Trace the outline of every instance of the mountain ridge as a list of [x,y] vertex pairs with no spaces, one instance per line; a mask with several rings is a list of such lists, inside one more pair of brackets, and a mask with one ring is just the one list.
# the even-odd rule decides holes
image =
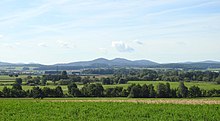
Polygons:
[[98,58],[90,61],[81,61],[68,63],[64,64],[66,63],[60,64],[56,64],[54,65],[61,66],[90,66],[94,64],[104,64],[109,66],[113,66],[128,65],[134,65],[132,66],[137,65],[137,66],[150,65],[155,65],[160,64],[152,61],[146,60],[134,60],[134,61],[122,58],[117,58],[109,60],[104,58]]
[[81,61],[66,63],[61,63],[50,65],[46,65],[34,63],[30,64],[22,64],[14,63],[0,62],[0,65],[1,67],[6,66],[15,67],[19,66],[28,67],[37,67],[38,70],[56,70],[58,66],[64,70],[72,70],[86,68],[111,68],[118,67],[122,68],[126,67],[143,68],[160,68],[179,69],[184,69],[188,70],[193,69],[203,69],[216,68],[220,68],[220,62],[216,61],[207,60],[205,61],[196,62],[192,62],[174,63],[158,63],[148,60],[130,60],[123,58],[108,59],[104,58],[98,58],[93,60],[87,61]]

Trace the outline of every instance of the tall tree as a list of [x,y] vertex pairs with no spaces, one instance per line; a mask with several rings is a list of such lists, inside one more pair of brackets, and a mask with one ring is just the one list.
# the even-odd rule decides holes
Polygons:
[[148,86],[149,90],[149,97],[153,98],[157,95],[156,94],[153,84],[149,84]]
[[195,86],[191,86],[189,89],[189,97],[195,98],[196,97],[200,97],[202,93],[199,87],[194,85]]
[[71,94],[72,90],[72,88],[77,88],[77,85],[73,82],[69,84],[68,83],[67,89],[68,87],[68,93]]
[[220,84],[220,74],[215,80],[217,84]]
[[177,96],[181,98],[183,97],[184,98],[188,96],[188,89],[184,84],[184,82],[180,82],[177,90]]
[[159,83],[157,86],[157,97],[162,98],[166,97],[166,85],[162,83]]
[[33,87],[33,89],[31,91],[33,98],[41,98],[41,100],[44,96],[42,90],[38,87]]
[[63,95],[63,91],[61,87],[59,86],[58,85],[55,89],[55,93],[56,97],[63,97],[64,93]]
[[11,89],[7,87],[4,87],[2,91],[3,98],[4,97],[10,97],[11,95]]
[[22,83],[22,79],[20,78],[16,78],[16,80],[15,80],[17,84],[21,85]]
[[20,84],[16,83],[14,85],[13,83],[12,89],[15,90],[22,90],[22,86]]
[[171,91],[170,84],[168,83],[166,83],[166,97],[170,97],[171,95]]
[[140,85],[136,85],[132,87],[130,93],[128,97],[132,98],[136,98],[141,97],[141,90],[142,92],[141,87]]
[[147,85],[145,83],[141,88],[142,97],[146,98],[149,97],[149,90]]

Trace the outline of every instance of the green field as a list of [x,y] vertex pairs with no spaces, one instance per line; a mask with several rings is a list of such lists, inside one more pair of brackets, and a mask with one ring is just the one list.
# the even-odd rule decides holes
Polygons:
[[[11,77],[7,75],[0,75],[0,84],[13,84],[14,83],[16,78],[22,78],[24,81],[24,77],[25,78],[29,75],[20,75],[17,77]],[[35,77],[37,76],[33,76],[31,77]]]
[[38,121],[43,120],[43,121],[47,120],[63,121],[65,120],[96,121],[100,120],[101,121],[105,120],[108,121],[165,121],[163,120],[170,121],[192,121],[190,120],[196,121],[200,120],[209,121],[216,121],[220,119],[220,105],[218,104],[213,105],[213,104],[209,105],[205,104],[203,105],[169,104],[148,104],[142,103],[120,102],[83,102],[83,100],[79,101],[75,100],[77,102],[71,102],[71,100],[47,99],[40,100],[28,99],[0,99],[0,120],[4,121],[5,120],[14,120],[12,121],[21,120],[36,120]]

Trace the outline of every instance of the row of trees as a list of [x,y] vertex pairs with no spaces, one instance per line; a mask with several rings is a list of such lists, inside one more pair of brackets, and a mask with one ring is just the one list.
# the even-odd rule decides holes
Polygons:
[[28,86],[29,85],[33,86],[40,85],[47,85],[47,81],[49,80],[59,85],[67,85],[72,82],[78,82],[83,84],[87,84],[97,82],[103,82],[101,83],[105,85],[118,84],[124,84],[128,82],[129,81],[138,81],[142,80],[153,81],[172,81],[170,82],[177,81],[216,81],[217,84],[220,84],[220,77],[219,73],[215,72],[207,71],[190,71],[170,70],[160,70],[154,71],[156,70],[142,69],[109,69],[105,70],[105,69],[98,70],[94,69],[95,70],[91,69],[87,71],[90,72],[99,72],[104,70],[110,73],[110,72],[114,72],[114,74],[112,77],[100,78],[96,78],[94,75],[92,78],[88,76],[87,77],[83,77],[75,75],[67,75],[67,71],[62,71],[62,73],[57,75],[44,75],[41,77],[35,77],[27,76],[27,77],[22,80],[21,78],[17,78],[16,81],[18,80],[22,82],[24,80]]
[[118,84],[125,84],[129,81],[127,79],[118,77],[105,77],[107,78],[104,77],[100,79],[100,80],[104,86],[105,85]]
[[214,82],[219,77],[220,79],[220,75],[219,72],[207,71],[198,71],[192,70],[194,71],[173,70],[158,70],[140,69],[89,69],[84,71],[84,72],[88,74],[113,74],[115,78],[116,77],[124,78],[124,79],[132,81],[139,80],[158,81],[170,81],[174,82],[185,81],[207,81]]
[[64,97],[64,94],[62,88],[59,86],[58,86],[54,89],[53,89],[46,87],[45,87],[42,89],[38,87],[33,87],[33,89],[29,90],[26,91],[22,89],[22,86],[18,84],[15,84],[11,87],[13,88],[4,87],[2,91],[0,91],[0,97],[9,98],[18,98],[31,97],[36,98],[53,97]]
[[123,76],[123,77],[128,79],[129,80],[140,80],[157,81],[170,81],[174,82],[185,81],[208,81],[212,82],[216,81],[217,78],[220,77],[220,76],[219,72],[205,71],[191,71],[173,70],[156,70],[158,71],[153,70],[143,69],[144,70],[136,69],[123,69],[125,70],[120,70],[116,73],[113,75],[119,76]]
[[138,84],[138,85],[133,84],[131,85],[126,89],[124,89],[121,87],[110,88],[104,89],[102,85],[98,83],[96,84],[87,84],[81,89],[77,88],[77,86],[75,83],[71,83],[68,87],[68,92],[71,96],[78,97],[122,97],[141,98],[184,98],[191,97],[189,98],[200,97],[207,97],[220,96],[220,90],[214,90],[216,89],[205,91],[207,90],[202,90],[197,86],[192,86],[188,88],[185,86],[183,82],[180,82],[179,87],[175,89],[170,88],[170,84],[169,83],[163,84],[165,83],[160,83],[155,87],[154,88],[153,84],[145,85],[147,84],[142,85],[142,86]]
[[4,87],[2,91],[0,91],[0,97],[6,97],[4,98],[14,97],[12,98],[25,97],[41,98],[48,97],[69,97],[67,96],[76,97],[120,97],[141,98],[182,98],[209,97],[220,97],[220,90],[202,90],[197,86],[192,86],[188,88],[185,86],[183,82],[180,82],[180,83],[177,89],[174,89],[170,88],[170,84],[169,83],[163,84],[165,83],[160,83],[155,87],[151,84],[148,85],[144,84],[145,85],[134,84],[130,85],[127,89],[123,89],[122,87],[109,88],[105,89],[103,88],[102,84],[98,83],[94,84],[85,84],[80,90],[75,83],[71,83],[67,86],[68,90],[68,94],[64,94],[62,89],[59,85],[54,89],[52,89],[48,87],[41,88],[37,87],[33,87],[33,89],[27,91],[23,90],[21,85],[17,83],[12,86],[12,88]]

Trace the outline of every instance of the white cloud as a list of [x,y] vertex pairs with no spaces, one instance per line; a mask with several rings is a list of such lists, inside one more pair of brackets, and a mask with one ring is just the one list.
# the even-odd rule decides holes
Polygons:
[[3,38],[3,35],[0,34],[0,39]]
[[76,46],[71,43],[67,41],[61,40],[59,40],[55,42],[62,48],[67,48],[65,49],[73,48]]
[[49,46],[45,43],[39,43],[38,46],[43,47],[47,47]]
[[125,43],[121,41],[112,41],[112,47],[113,47],[120,52],[132,52],[135,50],[133,48],[129,46]]

